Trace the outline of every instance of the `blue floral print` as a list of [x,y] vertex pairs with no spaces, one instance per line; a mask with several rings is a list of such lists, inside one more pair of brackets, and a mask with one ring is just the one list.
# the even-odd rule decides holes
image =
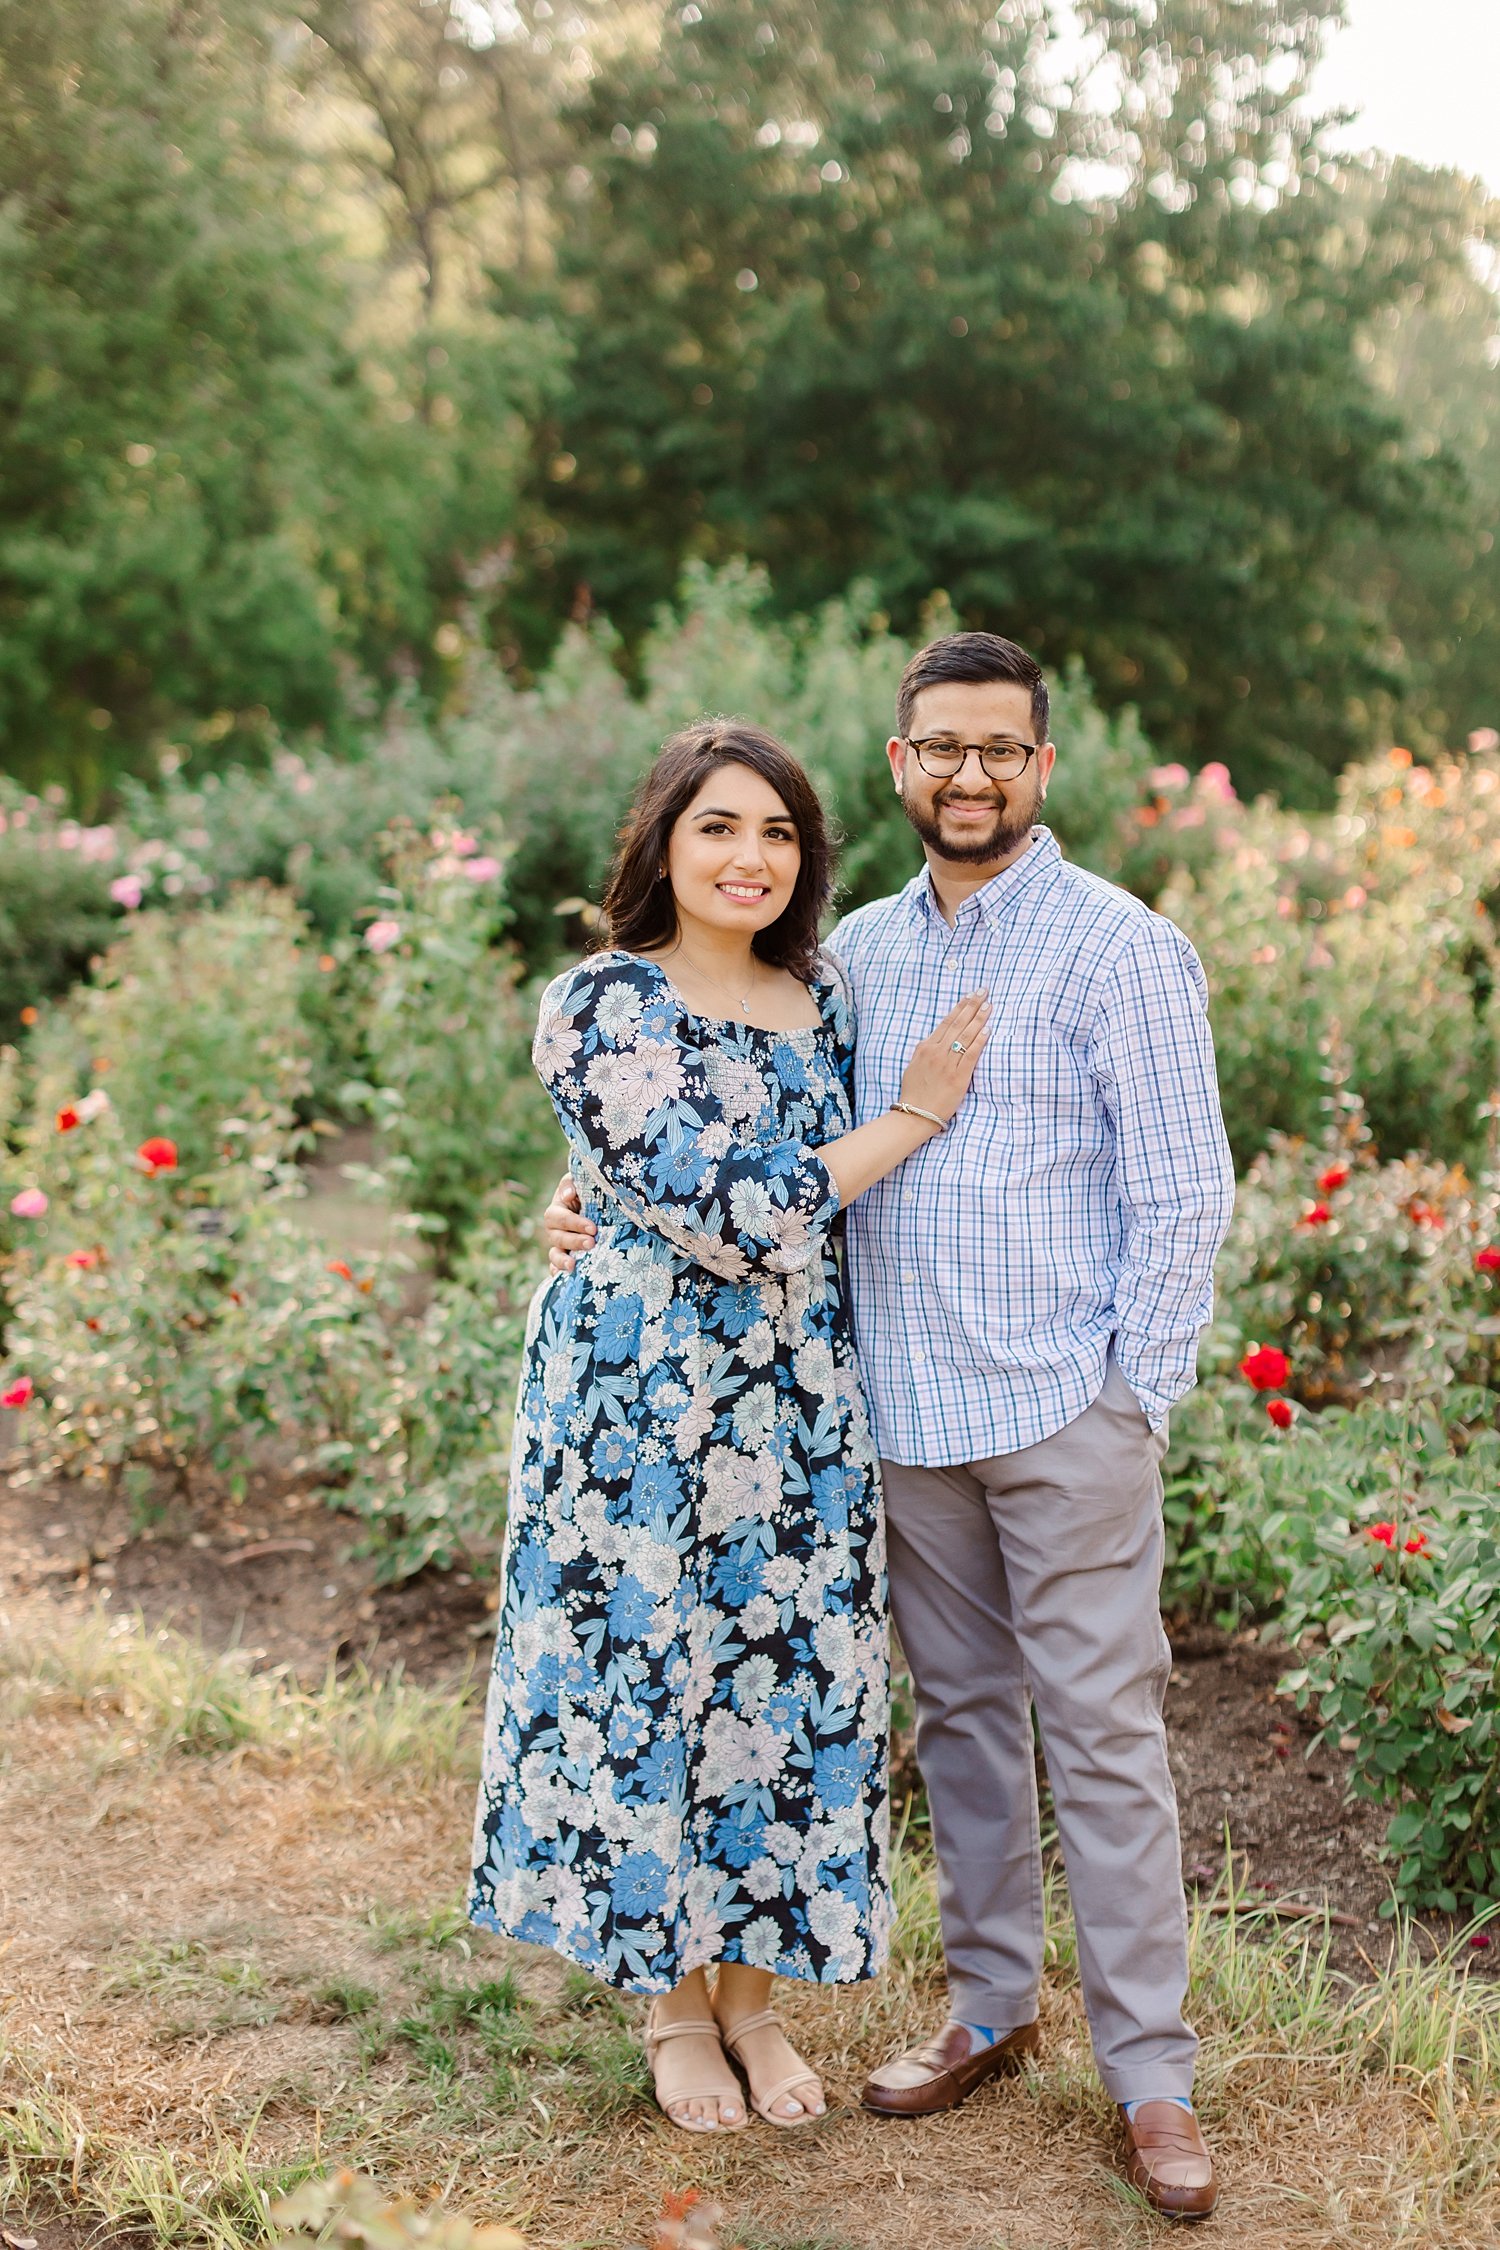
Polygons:
[[884,1548],[875,1465],[833,1241],[839,1195],[817,1148],[849,1129],[853,1024],[841,972],[820,964],[818,1027],[781,1034],[692,1016],[656,963],[610,951],[557,979],[543,997],[533,1056],[570,1142],[571,1168],[598,1240],[572,1274],[552,1277],[532,1305],[516,1423],[500,1619],[488,1704],[470,1911],[475,1922],[554,1948],[617,1987],[661,1993],[699,1965],[729,1959],[824,1983],[872,1977],[884,1962],[889,1932]]

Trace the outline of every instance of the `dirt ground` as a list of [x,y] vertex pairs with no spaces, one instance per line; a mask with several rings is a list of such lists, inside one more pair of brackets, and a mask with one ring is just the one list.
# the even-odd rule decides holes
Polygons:
[[[37,1610],[81,1614],[96,1601],[200,1637],[212,1647],[246,1647],[263,1664],[289,1664],[306,1685],[358,1658],[379,1673],[398,1663],[416,1680],[448,1682],[487,1666],[493,1631],[493,1582],[483,1574],[429,1572],[401,1587],[379,1588],[370,1564],[353,1558],[362,1526],[327,1509],[293,1481],[255,1478],[241,1507],[207,1497],[195,1507],[173,1500],[155,1522],[133,1527],[127,1506],[87,1487],[64,1484],[15,1492],[0,1479],[0,1605],[20,1622]],[[1212,1884],[1224,1874],[1227,1823],[1243,1882],[1288,1901],[1328,1905],[1372,1924],[1387,1888],[1375,1851],[1384,1821],[1371,1807],[1344,1802],[1343,1760],[1335,1750],[1307,1751],[1314,1729],[1275,1688],[1288,1659],[1247,1634],[1235,1640],[1187,1625],[1174,1629],[1168,1720],[1189,1884]]]
[[[633,2003],[601,2019],[553,1960],[465,1930],[457,1909],[473,1802],[469,1779],[430,1783],[245,1754],[160,1762],[98,1710],[62,1699],[38,1704],[0,1747],[0,2038],[20,2061],[2,2099],[47,2097],[78,2122],[85,2169],[104,2146],[169,2152],[187,2194],[226,2147],[243,2147],[258,2165],[354,2161],[402,2190],[521,2227],[536,2250],[624,2250],[645,2240],[664,2195],[697,2186],[726,2206],[729,2242],[760,2250],[1143,2250],[1166,2233],[1119,2186],[1112,2121],[1091,2074],[1083,2013],[1066,1962],[1047,1980],[1044,2071],[919,2126],[872,2121],[856,2107],[863,2072],[938,2019],[941,1993],[923,1965],[849,1993],[797,1992],[785,2014],[826,2068],[831,2114],[815,2131],[782,2136],[763,2126],[706,2148],[668,2129],[643,2097]],[[8,1490],[0,1474],[0,1630],[38,1638],[102,1607],[251,1652],[312,1684],[355,1661],[454,1689],[486,1664],[493,1621],[489,1586],[461,1573],[383,1591],[350,1552],[359,1530],[282,1480],[253,1483],[239,1508],[204,1498],[133,1526],[124,1507],[79,1487]],[[1488,2250],[1500,2232],[1470,2218],[1448,2233],[1424,2226],[1417,2184],[1443,2162],[1422,2098],[1251,2049],[1205,2000],[1203,2106],[1227,2186],[1210,2238],[1225,2250],[1421,2245],[1423,2250]],[[1305,1757],[1306,1730],[1276,1688],[1276,1652],[1186,1630],[1176,1638],[1169,1715],[1189,1882],[1207,1889],[1222,1875],[1227,1821],[1241,1882],[1281,1901],[1328,1902],[1353,1920],[1340,1945],[1378,1951],[1378,1818],[1344,1805],[1338,1756]],[[535,2025],[533,2076],[494,2113],[490,2064],[466,2061],[461,1995],[509,1972]],[[125,2238],[68,2216],[67,2197],[0,2222],[43,2250],[85,2250]]]

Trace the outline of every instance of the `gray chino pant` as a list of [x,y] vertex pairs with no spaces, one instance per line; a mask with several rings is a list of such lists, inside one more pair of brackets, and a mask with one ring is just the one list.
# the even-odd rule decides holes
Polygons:
[[917,1755],[930,1800],[951,2011],[955,2018],[1007,2032],[1036,2018],[1043,1952],[1043,1898],[1030,1706],[1039,1720],[1077,1932],[1081,1980],[1097,2065],[1111,2100],[1191,2093],[1197,2041],[1182,2013],[1187,1981],[1187,1932],[1176,1805],[1161,1714],[1171,1657],[1158,1614],[1163,1551],[1161,1461],[1166,1449],[1111,1357],[1104,1390],[1086,1411],[1056,1434],[1010,1455],[939,1470],[883,1463],[892,1611],[913,1678],[918,1718]]

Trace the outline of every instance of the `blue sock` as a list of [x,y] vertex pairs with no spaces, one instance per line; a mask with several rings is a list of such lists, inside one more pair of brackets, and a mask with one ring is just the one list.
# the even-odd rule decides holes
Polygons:
[[1155,2096],[1139,2097],[1122,2105],[1127,2118],[1133,2119],[1136,2110],[1147,2100],[1168,2100],[1192,2113],[1193,2103],[1190,2097],[1175,2095],[1159,2095]]
[[996,2029],[963,2021],[960,2018],[961,2027],[970,2033],[977,2046],[990,2047],[996,2043],[999,2035]]

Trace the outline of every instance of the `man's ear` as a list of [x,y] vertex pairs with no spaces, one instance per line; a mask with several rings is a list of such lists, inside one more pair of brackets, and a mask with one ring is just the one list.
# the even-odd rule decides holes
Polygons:
[[1048,784],[1056,763],[1056,745],[1049,740],[1038,750],[1037,761],[1040,795],[1045,799]]
[[888,741],[886,747],[887,755],[897,794],[902,794],[905,761],[907,754],[907,746],[901,738],[893,736]]

